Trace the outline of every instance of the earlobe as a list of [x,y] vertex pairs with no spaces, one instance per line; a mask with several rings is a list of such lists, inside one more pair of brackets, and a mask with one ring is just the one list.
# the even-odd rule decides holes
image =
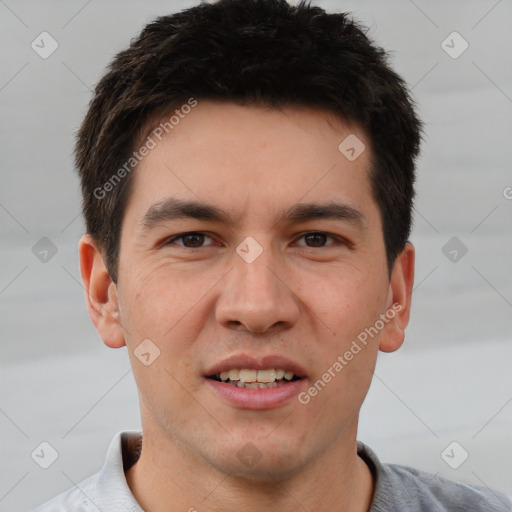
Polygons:
[[379,349],[384,352],[392,352],[399,349],[405,340],[405,329],[409,321],[414,280],[414,273],[415,251],[411,243],[407,242],[404,248],[397,257],[394,264],[390,280],[387,304],[387,316],[392,318],[391,319],[382,333],[379,344]]
[[124,331],[120,322],[119,302],[116,285],[112,280],[106,268],[102,253],[91,236],[87,234],[80,239],[79,246],[80,266],[81,274],[86,293],[86,302],[91,319],[104,343],[111,348],[119,348],[125,345]]

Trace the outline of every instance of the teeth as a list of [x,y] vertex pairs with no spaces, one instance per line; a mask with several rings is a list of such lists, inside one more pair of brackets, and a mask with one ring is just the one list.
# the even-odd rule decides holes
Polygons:
[[247,383],[252,383],[256,381],[257,379],[257,375],[258,371],[256,370],[245,369],[241,369],[239,373],[240,382],[241,381]]
[[257,375],[257,381],[261,383],[267,383],[274,382],[275,380],[275,370],[273,369],[270,369],[266,370],[258,370]]
[[[227,371],[224,371],[217,375],[222,382],[231,381],[238,382],[238,384],[255,384],[254,388],[257,388],[259,383],[264,384],[271,384],[284,379],[289,381],[294,378],[294,373],[290,371],[286,371],[282,369],[266,369],[262,370],[246,369],[231,369]],[[252,386],[247,385],[242,387],[248,387],[252,388]]]
[[278,380],[284,379],[283,378],[285,374],[285,370],[279,369],[275,371],[275,379]]
[[239,374],[240,373],[239,370],[235,369],[231,369],[230,371],[229,369],[228,376],[229,380],[233,381],[237,381],[240,379]]
[[232,382],[227,380],[227,384],[242,388],[257,389],[273,388],[284,384],[284,382],[283,381],[267,383],[260,383],[256,382],[252,383],[245,383],[241,381],[236,381]]

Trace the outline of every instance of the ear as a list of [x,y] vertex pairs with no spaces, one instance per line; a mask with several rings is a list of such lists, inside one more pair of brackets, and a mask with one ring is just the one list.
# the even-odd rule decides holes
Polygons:
[[118,301],[117,288],[106,269],[102,253],[91,236],[87,234],[80,239],[79,246],[80,266],[82,278],[86,292],[87,305],[90,317],[104,343],[111,348],[119,348],[125,345],[124,331],[120,322],[119,305]]
[[389,316],[393,315],[383,331],[379,343],[379,349],[384,352],[392,352],[400,348],[405,339],[405,329],[409,321],[411,305],[414,276],[415,251],[413,245],[407,242],[403,250],[397,257],[393,266],[389,287],[386,311]]

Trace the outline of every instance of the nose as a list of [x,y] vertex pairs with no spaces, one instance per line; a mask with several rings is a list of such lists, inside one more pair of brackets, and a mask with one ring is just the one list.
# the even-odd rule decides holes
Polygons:
[[296,323],[299,317],[299,300],[295,293],[293,284],[290,274],[272,253],[271,249],[263,251],[261,255],[252,263],[248,263],[236,253],[233,256],[233,267],[226,277],[222,291],[217,300],[216,309],[216,318],[218,323],[226,328],[234,329],[256,333],[262,333],[289,328]]

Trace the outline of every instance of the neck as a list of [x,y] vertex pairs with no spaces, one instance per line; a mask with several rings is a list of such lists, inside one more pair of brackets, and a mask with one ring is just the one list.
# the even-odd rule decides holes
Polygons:
[[156,430],[144,428],[143,449],[139,460],[126,473],[128,485],[143,509],[149,512],[212,512],[220,510],[224,512],[275,510],[290,512],[300,509],[309,510],[337,510],[345,512],[366,512],[370,509],[374,488],[373,478],[367,464],[357,455],[355,432],[347,438],[342,436],[328,449],[294,474],[282,480],[253,481],[224,473],[193,454],[170,436],[160,435]]

